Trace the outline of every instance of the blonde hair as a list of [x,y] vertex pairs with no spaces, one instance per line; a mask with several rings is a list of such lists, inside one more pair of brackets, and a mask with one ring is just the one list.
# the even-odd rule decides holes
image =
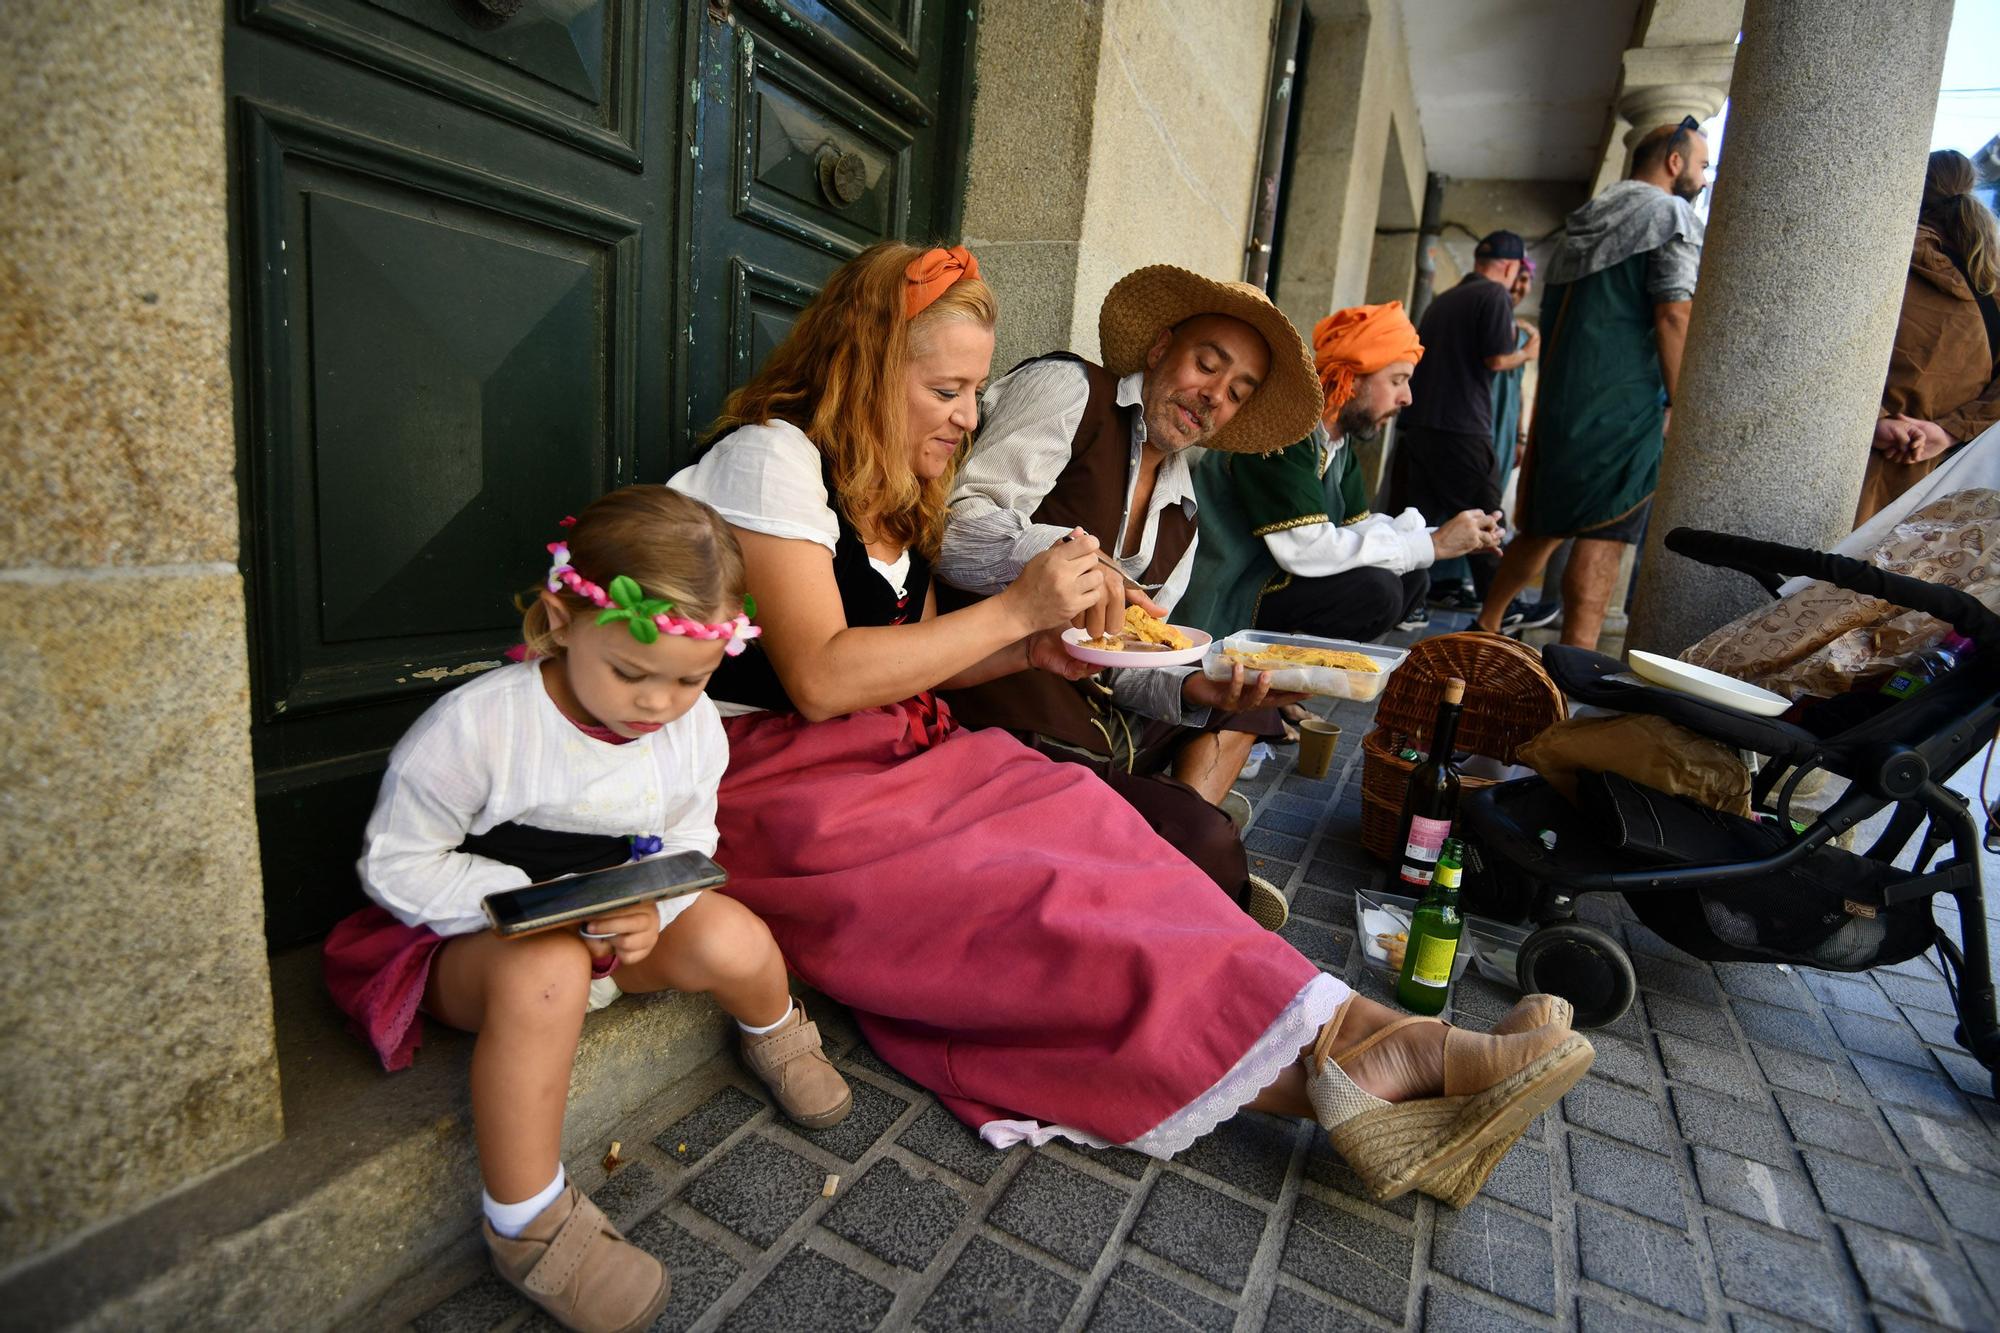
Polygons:
[[1940,233],[1945,249],[1959,261],[1972,288],[1979,295],[1992,295],[2000,285],[2000,228],[1986,206],[1972,193],[1977,180],[1969,158],[1955,150],[1941,149],[1929,154],[1918,221]]
[[753,378],[730,395],[711,430],[712,439],[740,426],[781,419],[799,428],[830,462],[835,500],[851,524],[868,539],[894,542],[934,558],[940,545],[955,467],[936,479],[920,480],[911,469],[905,414],[905,380],[911,360],[946,321],[966,321],[991,329],[997,322],[997,302],[986,283],[970,276],[955,282],[913,320],[904,317],[905,269],[928,248],[886,241],[873,246],[836,271]]
[[[585,508],[565,536],[572,566],[585,578],[603,587],[620,574],[636,581],[647,597],[670,599],[676,613],[706,622],[722,621],[743,609],[744,571],[741,551],[722,518],[707,504],[662,485],[632,485],[604,495]],[[561,656],[565,648],[554,639],[542,585],[525,591],[516,601],[523,613],[523,639],[537,656]],[[566,588],[557,594],[575,615],[594,615],[597,608]]]

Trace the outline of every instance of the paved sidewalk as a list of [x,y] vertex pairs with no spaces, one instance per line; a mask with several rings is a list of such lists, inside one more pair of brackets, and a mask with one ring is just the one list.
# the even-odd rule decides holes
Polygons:
[[[1619,907],[1601,905],[1593,918],[1628,941],[1642,985],[1641,999],[1618,1025],[1590,1034],[1599,1052],[1592,1074],[1511,1153],[1478,1200],[1458,1213],[1416,1195],[1375,1207],[1312,1126],[1246,1113],[1172,1162],[1057,1146],[997,1154],[873,1056],[841,1015],[821,1015],[856,1090],[855,1112],[835,1130],[802,1134],[773,1112],[757,1084],[727,1057],[663,1094],[622,1133],[627,1163],[608,1179],[594,1162],[571,1168],[629,1237],[666,1258],[675,1295],[655,1329],[1428,1329],[1980,1329],[2000,1327],[2000,1116],[1982,1070],[1954,1045],[1946,987],[1926,959],[1860,977],[1696,962],[1657,939]],[[1371,995],[1387,991],[1353,945],[1352,893],[1385,877],[1359,846],[1360,745],[1371,710],[1343,703],[1339,773],[1315,782],[1291,773],[1292,749],[1243,786],[1257,803],[1247,842],[1259,872],[1294,891],[1295,917],[1284,933],[1301,951]],[[488,1273],[471,1237],[396,1300],[422,1333],[550,1327]],[[1456,1002],[1475,1022],[1496,1018],[1514,997],[1469,976]]]

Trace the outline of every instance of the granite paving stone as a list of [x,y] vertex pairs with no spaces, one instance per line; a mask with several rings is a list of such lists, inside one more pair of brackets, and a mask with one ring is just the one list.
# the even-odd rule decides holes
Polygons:
[[1931,1045],[1949,1050],[1959,1050],[1959,1045],[1955,1032],[1958,1022],[1954,1015],[1938,1013],[1913,1006],[1906,1006],[1898,1010],[1902,1018],[1915,1028],[1922,1040]]
[[1817,1198],[1803,1177],[1789,1170],[1776,1170],[1766,1164],[1698,1145],[1693,1152],[1698,1188],[1705,1202],[1767,1225],[1805,1235],[1819,1235],[1822,1213]]
[[856,1080],[852,1083],[853,1107],[842,1121],[828,1129],[808,1129],[781,1120],[791,1131],[820,1148],[850,1163],[856,1162],[909,1107],[910,1103],[871,1084]]
[[1959,1237],[1960,1244],[1976,1277],[1982,1282],[1988,1301],[2000,1310],[2000,1243],[1990,1242],[1970,1237]]
[[[1331,1148],[1323,1135],[1315,1135],[1306,1166],[1307,1180],[1356,1200],[1366,1200],[1374,1207],[1383,1209],[1407,1220],[1415,1220],[1419,1195],[1414,1190],[1382,1203],[1374,1203],[1359,1178]],[[1516,1153],[1503,1160],[1503,1167]]]
[[1256,827],[1303,839],[1310,839],[1317,830],[1321,815],[1319,811],[1307,813],[1292,813],[1276,807],[1257,813]]
[[1837,1009],[1862,1013],[1884,1018],[1896,1018],[1897,1010],[1887,995],[1865,975],[1848,975],[1803,969],[1798,974],[1807,987],[1823,1004]]
[[1626,1309],[1618,1308],[1593,1297],[1580,1297],[1577,1304],[1577,1328],[1580,1333],[1674,1333],[1669,1326]]
[[1556,1306],[1555,1269],[1551,1236],[1546,1228],[1475,1200],[1463,1210],[1441,1210],[1437,1217],[1432,1241],[1431,1264],[1434,1269],[1513,1302],[1553,1315]]
[[1795,1009],[1810,1009],[1813,999],[1803,984],[1798,973],[1767,964],[1724,963],[1713,966],[1719,982],[1730,995]]
[[1350,892],[1372,888],[1376,876],[1371,870],[1341,860],[1319,859],[1307,864],[1305,871],[1305,883],[1341,892]]
[[1641,990],[1641,999],[1634,1008],[1643,1007],[1649,1026],[1658,1032],[1671,1033],[1702,1043],[1734,1048],[1734,1038],[1719,1010],[1672,995]]
[[1314,826],[1326,810],[1326,802],[1280,790],[1272,794],[1258,812],[1256,818],[1261,823],[1272,812],[1303,817],[1314,822]]
[[1541,1326],[1468,1299],[1439,1286],[1431,1286],[1425,1294],[1422,1333],[1525,1333]]
[[1541,1149],[1521,1142],[1504,1156],[1485,1185],[1481,1196],[1510,1204],[1546,1219],[1552,1216],[1549,1154]]
[[1943,1065],[1950,1079],[1965,1093],[1993,1105],[1992,1099],[1995,1075],[1966,1053],[1954,1049],[1934,1052],[1936,1060]]
[[1707,1302],[1702,1291],[1695,1245],[1686,1232],[1629,1217],[1594,1205],[1580,1203],[1576,1209],[1576,1232],[1579,1269],[1584,1276],[1653,1304],[1697,1320],[1707,1314]]
[[822,1226],[889,1263],[916,1271],[922,1271],[944,1246],[967,1211],[965,1202],[950,1188],[931,1178],[915,1175],[893,1159],[877,1160],[859,1179],[842,1188],[834,1205],[819,1219]]
[[1714,1249],[1721,1288],[1728,1297],[1825,1328],[1844,1323],[1836,1281],[1821,1247],[1725,1217],[1711,1216],[1708,1230]]
[[1833,1008],[1827,1015],[1844,1047],[1851,1052],[1859,1052],[1928,1069],[1931,1065],[1930,1057],[1914,1030],[1898,1019],[1889,1020]]
[[1327,1303],[1311,1294],[1288,1286],[1281,1285],[1274,1290],[1271,1301],[1264,1314],[1261,1327],[1269,1333],[1371,1333],[1377,1326],[1344,1309]]
[[1818,1098],[1848,1105],[1865,1107],[1873,1104],[1873,1100],[1847,1061],[1837,1056],[1830,1059],[1811,1056],[1788,1049],[1752,1042],[1752,1052],[1766,1079],[1775,1086],[1805,1093]]
[[1789,1167],[1794,1159],[1775,1117],[1765,1110],[1678,1086],[1670,1093],[1675,1116],[1683,1134],[1692,1143],[1718,1148],[1776,1166]]
[[1650,996],[1664,994],[1682,1000],[1708,1006],[1720,1006],[1724,999],[1723,992],[1710,971],[1704,967],[1691,965],[1676,958],[1656,956],[1641,953],[1632,960],[1642,989]]
[[1850,1057],[1868,1090],[1879,1100],[1905,1106],[1943,1119],[1960,1120],[1966,1118],[1966,1108],[1952,1084],[1939,1074],[1898,1062],[1857,1053]]
[[1587,1035],[1596,1052],[1590,1071],[1593,1078],[1605,1079],[1639,1089],[1649,1094],[1658,1086],[1660,1067],[1639,1044],[1592,1032]]
[[664,1198],[667,1192],[667,1183],[650,1167],[641,1161],[627,1161],[608,1178],[591,1196],[593,1202],[617,1226],[643,1215]]
[[1761,1102],[1764,1092],[1762,1083],[1743,1056],[1732,1050],[1697,1042],[1667,1032],[1659,1035],[1660,1052],[1669,1078],[1741,1100]]
[[1921,1240],[1938,1240],[1937,1229],[1921,1200],[1900,1174],[1848,1158],[1809,1149],[1803,1154],[1809,1176],[1829,1212]]
[[626,1232],[629,1241],[659,1258],[666,1264],[672,1279],[669,1303],[650,1328],[649,1333],[680,1333],[697,1321],[740,1276],[742,1267],[720,1249],[686,1231],[663,1212],[655,1214]]
[[1941,980],[1927,968],[1925,975],[1913,976],[1890,970],[1878,970],[1874,975],[1880,987],[1889,998],[1901,1005],[1913,1006],[1944,1014],[1953,1014],[1954,1010],[1949,991]]
[[1294,1147],[1307,1128],[1302,1121],[1246,1112],[1225,1122],[1173,1159],[1180,1165],[1198,1171],[1275,1203],[1286,1180]]
[[1672,1139],[1661,1107],[1653,1100],[1612,1086],[1594,1077],[1587,1077],[1562,1098],[1562,1114],[1568,1122],[1650,1150],[1665,1152],[1672,1146]]
[[826,1173],[817,1165],[764,1138],[754,1136],[736,1144],[698,1178],[684,1196],[690,1206],[760,1247],[769,1247],[790,1224],[819,1198]]
[[1996,1328],[1996,1311],[1991,1300],[1956,1259],[1931,1247],[1852,1226],[1841,1227],[1848,1252],[1873,1303],[1919,1316],[1949,1329]]
[[1009,1157],[987,1145],[973,1131],[935,1101],[930,1101],[916,1120],[904,1129],[896,1141],[902,1147],[939,1165],[970,1181],[984,1184]]
[[1023,1257],[982,1236],[973,1237],[916,1315],[915,1327],[940,1333],[979,1330],[1031,1333],[1059,1328],[1082,1291],[1069,1277]]
[[911,1088],[909,1080],[879,1057],[865,1041],[858,1041],[835,1062],[840,1065],[854,1067],[865,1070],[897,1086]]
[[1754,1042],[1761,1042],[1824,1059],[1838,1058],[1837,1048],[1810,1014],[1798,1010],[1763,1004],[1755,1001],[1737,999],[1729,1006],[1744,1034]]
[[1886,1106],[1883,1111],[1900,1145],[1913,1161],[1967,1175],[2000,1176],[2000,1151],[1991,1137],[1965,1122],[1946,1122],[1902,1107]]
[[1636,1150],[1578,1133],[1567,1138],[1573,1186],[1580,1193],[1677,1227],[1686,1225],[1680,1173],[1670,1158]]
[[2000,1241],[2000,1190],[1989,1181],[1983,1181],[1926,1166],[1920,1174],[1952,1227],[1989,1240]]
[[1352,921],[1353,900],[1351,894],[1308,886],[1300,889],[1292,904],[1293,913],[1331,924],[1338,924]]
[[1327,926],[1296,914],[1288,920],[1279,933],[1283,939],[1307,958],[1327,968],[1337,970],[1345,968],[1347,950],[1342,946],[1343,935]]
[[1824,1148],[1868,1161],[1879,1161],[1885,1144],[1873,1117],[1863,1112],[1788,1091],[1776,1092],[1781,1114],[1795,1141],[1803,1145]]
[[1063,1151],[1072,1153],[1102,1168],[1136,1181],[1142,1178],[1155,1159],[1133,1150],[1120,1147],[1111,1147],[1101,1149],[1066,1143],[1061,1145]]
[[1295,862],[1303,857],[1307,844],[1305,838],[1264,831],[1260,828],[1254,827],[1243,839],[1246,852],[1266,854]]
[[1081,1269],[1089,1270],[1110,1239],[1129,1200],[1125,1192],[1039,1152],[1014,1176],[987,1219],[993,1225]]
[[450,1296],[414,1320],[412,1325],[416,1333],[484,1333],[530,1307],[528,1302],[496,1274],[489,1273]]
[[793,1249],[719,1325],[732,1333],[840,1333],[844,1330],[869,1330],[877,1327],[893,1302],[893,1293],[819,1252],[801,1247]]
[[675,1122],[653,1139],[653,1143],[668,1159],[682,1165],[697,1163],[744,1124],[765,1109],[765,1103],[732,1086],[726,1086],[713,1094],[691,1113]]
[[1353,1213],[1309,1198],[1298,1199],[1280,1262],[1281,1270],[1299,1280],[1399,1322],[1407,1303],[1414,1249],[1412,1238]]
[[1234,1311],[1157,1274],[1125,1261],[1111,1271],[1084,1327],[1092,1333],[1153,1333],[1161,1329],[1190,1329],[1213,1333],[1227,1333],[1235,1323]]
[[1134,1245],[1231,1291],[1242,1291],[1266,1221],[1263,1212],[1171,1172],[1164,1172],[1157,1177],[1130,1234]]

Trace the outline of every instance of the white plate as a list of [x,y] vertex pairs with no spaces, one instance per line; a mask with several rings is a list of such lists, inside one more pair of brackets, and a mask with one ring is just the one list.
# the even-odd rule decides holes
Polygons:
[[1627,656],[1633,671],[1647,681],[1694,696],[1716,705],[1759,716],[1774,717],[1786,712],[1792,702],[1783,696],[1712,670],[1640,650],[1630,650]]
[[1074,627],[1064,631],[1061,637],[1067,653],[1074,658],[1094,665],[1118,668],[1142,668],[1187,665],[1199,662],[1211,641],[1211,636],[1200,630],[1184,626],[1173,626],[1191,640],[1193,645],[1189,649],[1166,651],[1131,650],[1109,651],[1081,646],[1091,636],[1084,630]]

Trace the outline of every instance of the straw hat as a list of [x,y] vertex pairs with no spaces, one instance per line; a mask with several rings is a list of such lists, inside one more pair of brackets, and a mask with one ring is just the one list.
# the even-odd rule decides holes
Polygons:
[[1138,269],[1118,281],[1103,300],[1099,325],[1102,360],[1106,369],[1120,376],[1145,369],[1146,356],[1162,331],[1200,314],[1230,316],[1254,327],[1270,349],[1270,370],[1259,388],[1214,437],[1204,442],[1208,449],[1259,454],[1280,450],[1308,436],[1319,418],[1324,399],[1310,350],[1290,320],[1258,288],[1243,282],[1219,282],[1174,265],[1159,264]]

